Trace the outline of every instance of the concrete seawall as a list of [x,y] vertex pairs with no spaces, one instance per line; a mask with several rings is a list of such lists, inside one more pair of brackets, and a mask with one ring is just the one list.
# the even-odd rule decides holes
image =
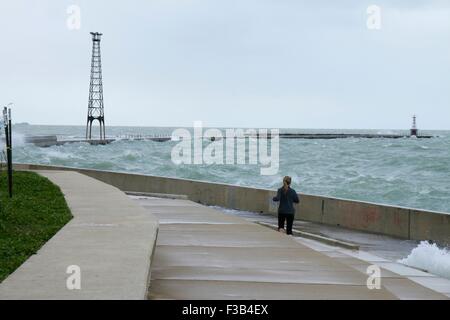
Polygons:
[[[424,240],[432,240],[446,244],[450,243],[450,214],[357,201],[304,194],[300,194],[301,201],[295,218],[304,220],[343,227],[351,229],[387,235],[405,239]],[[55,170],[70,170],[82,173],[114,186],[124,191],[176,194],[186,194],[190,200],[209,205],[216,205],[233,209],[272,214],[276,214],[276,207],[271,200],[276,192],[272,190],[251,188],[231,185],[191,180],[126,173],[42,165],[16,164],[16,169]]]

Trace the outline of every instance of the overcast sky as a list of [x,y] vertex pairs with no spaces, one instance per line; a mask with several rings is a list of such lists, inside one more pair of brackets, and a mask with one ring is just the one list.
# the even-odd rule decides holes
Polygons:
[[[386,1],[343,0],[337,1],[251,0],[147,0],[139,1],[61,0],[0,0],[0,105],[14,102],[14,122],[25,121],[34,124],[60,124],[85,125],[89,84],[91,45],[90,31],[103,32],[102,51],[106,125],[176,126],[192,126],[194,120],[202,120],[206,126],[233,127],[350,128],[406,129],[410,127],[412,114],[418,114],[419,127],[425,129],[450,129],[450,0]],[[381,30],[367,29],[367,7],[374,4],[381,8]],[[67,26],[69,5],[77,5],[81,10],[81,29],[72,31]]]

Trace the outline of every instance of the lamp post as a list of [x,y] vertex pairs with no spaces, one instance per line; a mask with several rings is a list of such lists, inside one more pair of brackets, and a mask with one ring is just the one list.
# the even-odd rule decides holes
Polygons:
[[12,168],[12,129],[11,112],[11,108],[10,108],[13,104],[14,103],[9,103],[8,105],[4,107],[3,112],[4,124],[5,134],[5,138],[7,157],[8,179],[8,188],[10,199],[12,196],[12,185],[13,181]]

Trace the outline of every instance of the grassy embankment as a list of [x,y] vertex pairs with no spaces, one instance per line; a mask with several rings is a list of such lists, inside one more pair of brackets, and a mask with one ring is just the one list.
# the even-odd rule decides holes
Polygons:
[[45,178],[33,172],[14,172],[13,199],[9,198],[7,188],[7,174],[3,171],[0,175],[0,283],[30,256],[34,254],[61,228],[72,218],[71,214],[60,189]]

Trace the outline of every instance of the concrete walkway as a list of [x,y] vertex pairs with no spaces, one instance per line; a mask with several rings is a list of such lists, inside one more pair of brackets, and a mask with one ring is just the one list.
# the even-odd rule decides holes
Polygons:
[[160,227],[154,259],[152,264],[151,281],[148,297],[152,299],[448,299],[447,296],[425,287],[399,274],[381,266],[381,290],[371,290],[367,288],[367,266],[378,263],[374,261],[370,263],[360,259],[362,254],[358,252],[350,252],[348,256],[342,253],[315,247],[314,241],[302,243],[293,238],[237,217],[224,214],[216,210],[185,200],[175,200],[139,197],[132,197],[151,214],[159,217]]
[[[73,219],[11,275],[0,284],[0,299],[145,299],[148,288],[149,268],[157,234],[158,223],[156,218],[149,214],[118,189],[77,172],[41,171],[39,173],[60,187],[72,212]],[[69,290],[66,283],[71,274],[66,273],[68,266],[79,265],[81,273],[81,290]]]

